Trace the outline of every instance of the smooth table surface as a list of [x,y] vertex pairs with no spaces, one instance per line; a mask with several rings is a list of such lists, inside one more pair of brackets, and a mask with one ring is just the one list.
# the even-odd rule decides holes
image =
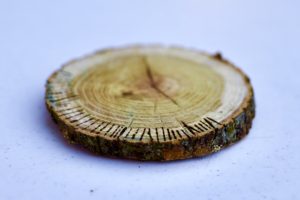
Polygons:
[[[172,1],[0,1],[0,116],[1,128],[0,151],[0,199],[174,199],[300,199],[300,159],[299,152],[300,136],[299,132],[300,90],[300,61],[299,57],[300,47],[300,1]],[[65,142],[46,110],[44,103],[45,82],[48,76],[66,62],[72,59],[105,47],[121,46],[133,43],[155,43],[172,44],[204,50],[212,53],[221,51],[225,57],[239,66],[248,74],[254,87],[257,107],[256,117],[249,135],[236,145],[207,157],[166,163],[129,161],[96,156]]]

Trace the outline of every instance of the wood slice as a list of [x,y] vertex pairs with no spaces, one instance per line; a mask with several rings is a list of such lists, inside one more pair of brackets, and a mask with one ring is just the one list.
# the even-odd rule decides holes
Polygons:
[[88,149],[99,154],[141,160],[174,160],[206,155],[219,150],[238,141],[248,133],[255,113],[255,107],[252,87],[248,78],[244,73],[217,54],[213,56],[193,50],[184,49],[175,47],[149,46],[132,46],[132,47],[104,50],[77,60],[69,62],[51,76],[47,81],[46,104],[48,109],[64,136],[69,142],[81,144]]

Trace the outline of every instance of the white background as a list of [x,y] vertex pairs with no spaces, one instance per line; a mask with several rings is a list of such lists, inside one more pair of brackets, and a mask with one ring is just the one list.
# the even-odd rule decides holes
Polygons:
[[[296,199],[300,199],[300,134],[299,130],[300,92],[299,70],[300,66],[300,1],[238,1],[232,0],[186,1],[167,0],[147,1],[74,1],[40,1],[25,1],[1,0],[0,5],[0,119],[1,126],[0,149],[0,199],[127,199]],[[257,114],[249,135],[239,143],[214,155],[190,160],[163,163],[130,161],[98,157],[66,143],[62,138],[56,126],[51,120],[44,106],[44,87],[47,77],[64,63],[69,60],[105,47],[128,45],[132,43],[152,43],[173,44],[205,50],[212,53],[219,51],[226,57],[242,68],[250,77],[255,90],[257,109]]]

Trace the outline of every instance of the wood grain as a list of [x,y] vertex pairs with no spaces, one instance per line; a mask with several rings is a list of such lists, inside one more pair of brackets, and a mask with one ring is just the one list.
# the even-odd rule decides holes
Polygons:
[[96,153],[132,159],[145,160],[173,160],[206,155],[219,150],[238,141],[246,135],[250,129],[255,110],[253,90],[248,77],[240,70],[227,61],[219,54],[213,56],[193,50],[174,47],[152,46],[132,46],[124,48],[107,49],[68,63],[56,72],[48,79],[46,87],[46,105],[53,118],[58,124],[65,138],[72,143],[77,143]]

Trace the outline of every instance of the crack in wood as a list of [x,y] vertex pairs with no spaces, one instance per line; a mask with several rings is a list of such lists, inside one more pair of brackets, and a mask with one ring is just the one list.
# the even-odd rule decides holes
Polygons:
[[157,84],[154,79],[153,76],[149,63],[147,62],[147,58],[143,58],[143,63],[145,64],[146,68],[146,73],[150,83],[150,86],[160,94],[171,101],[172,102],[176,105],[179,106],[178,104],[173,98],[168,95],[157,86]]

